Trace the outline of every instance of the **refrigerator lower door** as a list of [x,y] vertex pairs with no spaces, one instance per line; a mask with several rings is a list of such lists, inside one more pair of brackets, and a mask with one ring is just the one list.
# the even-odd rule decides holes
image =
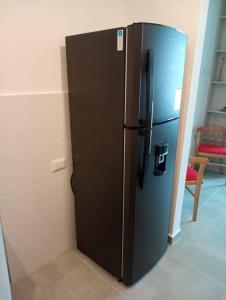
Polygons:
[[150,151],[146,160],[146,165],[142,187],[139,183],[139,173],[144,151],[144,138],[138,131],[126,130],[125,155],[124,190],[124,260],[122,276],[124,283],[128,285],[132,284],[141,278],[156,263],[166,250],[167,246],[173,183],[178,127],[179,119],[152,127],[152,138],[150,147]]

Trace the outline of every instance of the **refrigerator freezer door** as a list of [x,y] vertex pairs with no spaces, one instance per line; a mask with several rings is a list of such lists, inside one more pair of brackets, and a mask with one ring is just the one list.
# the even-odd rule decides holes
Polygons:
[[162,122],[172,118],[179,117],[183,80],[184,68],[186,49],[186,42],[187,38],[185,34],[172,28],[163,26],[156,25],[144,24],[143,27],[143,32],[142,55],[145,59],[146,53],[151,48],[153,52],[153,81],[152,83],[154,103],[154,114],[153,123]]
[[142,277],[159,259],[163,254],[167,247],[168,231],[169,225],[175,162],[178,126],[179,119],[153,127],[152,132],[151,153],[147,158],[147,163],[142,188],[139,183],[139,171],[141,167],[144,148],[144,137],[137,132],[139,131],[126,130],[126,134],[125,187],[125,195],[124,199],[125,211],[124,259],[123,274],[123,280],[125,284],[132,284]]
[[[128,26],[128,37],[127,90],[125,122],[126,126],[135,126],[146,116],[146,102],[148,92],[153,98],[153,111],[151,111],[152,106],[149,106],[150,110],[150,114],[153,113],[153,124],[159,123],[179,117],[181,100],[183,79],[186,48],[186,42],[187,38],[185,34],[172,28],[160,25],[154,24],[139,23]],[[147,86],[147,67],[150,55],[150,50],[152,55],[151,63],[148,68],[151,68],[151,82]],[[149,92],[146,89],[150,88]]]
[[67,37],[66,43],[69,90],[70,118],[74,175],[71,180],[75,191],[75,201],[77,245],[80,250],[114,275],[120,277],[121,265],[122,225],[122,209],[123,141],[124,95],[125,33],[123,28],[115,29]]

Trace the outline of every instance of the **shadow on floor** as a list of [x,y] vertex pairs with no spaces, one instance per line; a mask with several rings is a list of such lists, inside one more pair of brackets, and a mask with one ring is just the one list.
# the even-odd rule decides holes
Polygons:
[[129,288],[125,287],[109,274],[79,252],[70,250],[63,254],[54,261],[43,267],[28,277],[21,280],[16,283],[13,288],[14,300],[123,300],[123,299],[134,300],[226,300],[226,186],[219,186],[225,177],[219,176],[213,178],[211,174],[207,173],[204,187],[201,194],[201,203],[197,222],[190,222],[192,213],[192,200],[185,194],[183,213],[183,223],[181,235],[177,242],[173,245],[168,247],[168,251],[151,271],[140,281],[135,285]]
[[[218,174],[220,173],[213,172],[206,170],[204,178],[204,182],[201,189],[199,204],[199,212],[205,204],[213,198],[214,198],[215,194],[222,190],[223,192],[225,188],[226,175]],[[194,201],[192,195],[185,189],[183,205],[181,223],[181,225],[192,222],[192,218],[193,208]],[[194,187],[190,185],[190,189],[194,192]]]

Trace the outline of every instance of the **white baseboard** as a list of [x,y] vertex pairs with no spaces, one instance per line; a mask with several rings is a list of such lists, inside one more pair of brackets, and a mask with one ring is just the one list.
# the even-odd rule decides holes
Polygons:
[[180,235],[181,231],[180,227],[177,232],[174,234],[172,234],[174,235],[168,234],[168,240],[169,244],[174,244],[178,239]]

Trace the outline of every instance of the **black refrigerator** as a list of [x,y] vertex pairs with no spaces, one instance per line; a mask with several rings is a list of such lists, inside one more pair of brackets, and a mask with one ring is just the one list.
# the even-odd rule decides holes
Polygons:
[[94,32],[75,35],[66,37],[66,47],[68,78],[73,167],[71,183],[74,192],[77,240],[78,249],[127,285],[135,283],[154,266],[167,249],[167,245],[174,173],[179,120],[187,37],[179,30],[162,25],[146,23],[136,23],[129,26]]

